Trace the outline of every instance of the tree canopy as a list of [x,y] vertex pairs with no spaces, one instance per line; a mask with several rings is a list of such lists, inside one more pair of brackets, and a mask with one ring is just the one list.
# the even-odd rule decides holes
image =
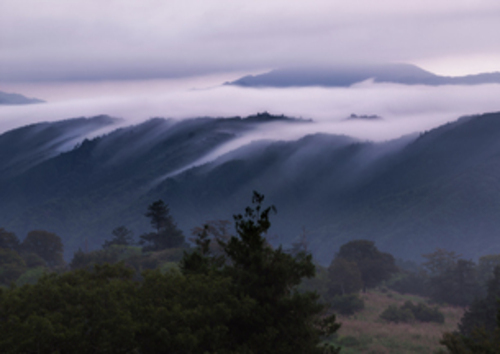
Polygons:
[[[254,206],[234,217],[237,235],[219,243],[223,254],[211,255],[209,232],[201,232],[197,240],[198,248],[195,252],[185,252],[181,269],[143,271],[140,275],[124,263],[97,265],[60,274],[45,274],[36,284],[0,290],[0,353],[173,353],[186,354],[197,353],[211,354],[304,353],[322,353],[321,339],[334,333],[340,326],[333,315],[327,316],[315,293],[298,293],[297,286],[303,277],[313,277],[315,269],[310,255],[300,254],[295,257],[282,251],[281,247],[274,249],[265,240],[265,235],[270,226],[269,215],[275,208],[262,208],[263,196],[254,193]],[[101,251],[107,253],[119,248],[129,248],[115,245]],[[330,348],[329,354],[338,352],[336,348]]]
[[328,269],[328,296],[330,297],[338,295],[344,295],[358,292],[362,289],[363,285],[362,275],[356,263],[342,258],[337,258],[332,263]]
[[365,240],[354,240],[341,246],[339,252],[336,257],[336,259],[343,259],[347,261],[355,263],[361,273],[361,277],[363,282],[363,290],[374,287],[381,283],[381,282],[390,278],[392,274],[396,273],[398,269],[395,264],[395,260],[392,254],[380,252],[375,245],[373,241]]
[[281,247],[273,249],[264,237],[271,225],[270,214],[277,211],[274,205],[263,209],[264,196],[254,191],[251,207],[247,207],[244,214],[234,215],[235,224],[237,235],[230,238],[227,242],[219,241],[224,251],[223,261],[218,257],[210,257],[210,240],[202,232],[198,243],[200,247],[198,251],[186,256],[182,268],[185,273],[219,274],[230,279],[235,293],[239,300],[251,304],[251,312],[241,312],[231,320],[230,330],[231,346],[240,350],[246,349],[250,353],[313,353],[323,351],[318,346],[320,339],[323,335],[333,334],[340,326],[336,323],[334,315],[320,319],[324,306],[318,303],[318,295],[314,293],[298,293],[297,288],[303,278],[314,277],[315,270],[311,255],[301,253],[295,257],[283,251]]
[[30,231],[20,246],[24,252],[30,252],[35,254],[42,258],[46,262],[48,266],[53,267],[65,265],[63,254],[64,248],[61,239],[58,235],[44,230]]
[[483,290],[478,281],[477,272],[473,261],[459,258],[461,256],[452,252],[438,249],[434,252],[422,256],[428,260],[423,264],[429,274],[429,278],[427,284],[429,295],[434,301],[462,306],[467,306],[471,304],[474,299],[480,296]]

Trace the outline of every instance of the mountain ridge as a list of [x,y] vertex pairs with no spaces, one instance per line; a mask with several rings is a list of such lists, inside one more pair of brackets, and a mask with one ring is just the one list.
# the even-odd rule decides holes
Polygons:
[[313,86],[336,87],[348,87],[364,81],[371,80],[377,83],[392,83],[408,85],[427,85],[431,86],[450,85],[500,84],[500,72],[451,77],[437,75],[411,64],[396,63],[390,64],[343,65],[326,67],[301,67],[277,69],[258,75],[248,75],[231,82],[224,83],[224,85],[231,85],[247,87],[294,87]]
[[8,93],[0,91],[0,105],[16,105],[33,104],[46,103],[44,102],[46,101],[35,98],[29,98],[23,95],[15,93]]
[[[374,240],[380,249],[414,260],[438,247],[462,253],[467,257],[477,257],[486,253],[500,253],[500,244],[495,243],[495,235],[500,228],[500,167],[500,112],[469,116],[420,134],[382,143],[361,141],[347,136],[315,134],[288,141],[262,140],[246,144],[201,164],[193,164],[225,144],[246,136],[267,124],[274,129],[280,129],[280,124],[315,124],[262,113],[257,119],[233,118],[203,118],[181,121],[156,118],[134,126],[120,128],[102,136],[85,140],[71,150],[50,157],[0,184],[0,226],[18,233],[21,237],[30,229],[46,229],[56,232],[63,238],[69,257],[87,240],[91,248],[99,248],[115,226],[124,225],[134,230],[137,236],[149,228],[144,212],[150,203],[161,198],[169,204],[172,215],[187,237],[192,228],[213,219],[230,219],[232,214],[245,209],[253,190],[260,191],[278,210],[278,215],[272,217],[271,243],[290,245],[305,227],[310,248],[318,262],[328,264],[340,244],[359,238]],[[170,173],[186,166],[192,166],[176,174]]]

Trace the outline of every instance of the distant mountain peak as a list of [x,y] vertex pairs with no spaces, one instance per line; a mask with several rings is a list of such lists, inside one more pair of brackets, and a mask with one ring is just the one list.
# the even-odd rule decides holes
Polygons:
[[372,80],[378,83],[394,83],[408,85],[427,85],[431,86],[446,85],[469,85],[493,83],[500,83],[500,72],[454,77],[436,75],[415,65],[402,63],[395,63],[391,64],[372,64],[360,65],[356,64],[316,67],[300,67],[277,69],[258,75],[248,75],[234,81],[225,83],[225,85],[232,85],[248,87],[296,87],[313,86],[336,87],[348,87],[367,80]]
[[45,103],[45,101],[39,99],[33,98],[29,98],[20,94],[15,93],[11,93],[1,92],[0,90],[0,105],[19,105],[30,104]]

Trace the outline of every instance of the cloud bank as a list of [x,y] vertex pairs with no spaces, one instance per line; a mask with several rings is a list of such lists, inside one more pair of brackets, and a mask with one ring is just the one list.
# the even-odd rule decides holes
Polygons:
[[[87,94],[75,93],[74,97],[66,97],[44,104],[0,107],[0,132],[31,123],[105,114],[123,119],[123,125],[136,124],[153,117],[184,119],[199,117],[221,117],[246,116],[265,111],[275,114],[314,120],[313,124],[290,125],[286,128],[273,129],[270,125],[268,130],[255,132],[255,139],[296,139],[305,135],[319,132],[323,133],[342,134],[365,140],[381,141],[431,129],[439,125],[455,120],[461,116],[486,112],[500,111],[500,85],[452,86],[428,87],[366,82],[347,88],[326,88],[318,87],[275,89],[259,89],[224,86],[202,89],[165,89],[168,84],[153,86],[147,83],[143,85],[136,82],[136,88],[128,87],[121,91],[111,89],[94,91],[90,85],[85,88]],[[382,120],[345,120],[352,114],[382,116]]]

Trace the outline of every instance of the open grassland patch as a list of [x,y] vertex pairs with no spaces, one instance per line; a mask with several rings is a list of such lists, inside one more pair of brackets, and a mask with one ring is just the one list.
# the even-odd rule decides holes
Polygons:
[[464,308],[449,306],[440,306],[439,310],[446,316],[444,324],[414,321],[410,323],[390,323],[379,318],[380,314],[390,305],[400,306],[409,300],[415,303],[427,303],[427,299],[412,295],[403,295],[390,291],[375,290],[360,295],[365,302],[364,310],[351,316],[337,316],[342,324],[337,336],[333,341],[337,345],[341,346],[343,354],[365,353],[370,354],[398,354],[415,353],[430,354],[444,347],[438,344],[443,332],[456,330],[458,323],[464,312]]

